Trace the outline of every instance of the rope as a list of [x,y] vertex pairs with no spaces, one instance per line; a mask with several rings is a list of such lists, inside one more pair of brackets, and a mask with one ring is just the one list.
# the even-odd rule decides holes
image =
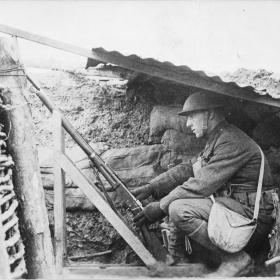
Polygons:
[[[2,68],[2,70],[0,67],[0,76],[6,76],[10,77],[12,76],[21,77],[19,76],[23,77],[27,77],[26,76],[25,70],[22,64],[19,64],[11,68],[4,68],[6,69]],[[9,74],[16,71],[21,71],[24,73],[22,74]],[[13,88],[20,88],[21,90],[23,89],[21,84],[20,82],[18,87],[9,87],[10,89]]]
[[[6,69],[2,68],[2,70],[0,67],[0,76],[24,76],[24,77],[26,76],[25,71],[23,65],[19,64],[11,68],[4,68]],[[23,71],[23,74],[6,74],[8,73],[15,72],[17,71]]]
[[[20,104],[12,106],[13,105],[7,104],[0,104],[0,113],[4,111],[10,111],[27,105],[31,103],[30,102],[27,102]],[[6,138],[4,139],[5,141],[9,138],[11,130],[12,125],[11,122],[10,117],[8,114],[9,124],[9,128]],[[3,125],[0,124],[1,128],[2,130]]]
[[[11,106],[13,105],[8,104],[2,105],[4,104],[0,104],[0,113],[6,111],[6,112],[9,111],[25,106],[26,106],[31,103],[30,102],[26,102],[18,105]],[[8,113],[9,125],[9,129],[7,135],[7,137],[3,140],[7,140],[9,138],[12,126],[12,125],[9,114]]]
[[2,68],[2,70],[0,67],[0,73],[7,73],[17,71],[21,71],[25,72],[23,66],[20,64],[16,65],[15,67],[9,68],[4,68],[6,69]]

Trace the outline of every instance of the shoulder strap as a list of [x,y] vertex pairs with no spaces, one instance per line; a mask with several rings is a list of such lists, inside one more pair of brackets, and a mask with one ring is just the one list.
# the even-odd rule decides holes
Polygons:
[[261,155],[261,163],[259,176],[258,183],[256,198],[255,203],[253,219],[256,220],[257,220],[259,212],[260,202],[262,190],[262,186],[264,173],[264,155],[260,147],[259,148]]
[[[260,147],[259,148],[261,155],[261,163],[259,176],[257,190],[256,198],[255,203],[253,218],[253,219],[255,222],[258,218],[260,203],[261,195],[262,191],[262,187],[264,172],[264,155]],[[214,204],[215,202],[215,200],[213,195],[211,195],[210,198],[211,199]]]

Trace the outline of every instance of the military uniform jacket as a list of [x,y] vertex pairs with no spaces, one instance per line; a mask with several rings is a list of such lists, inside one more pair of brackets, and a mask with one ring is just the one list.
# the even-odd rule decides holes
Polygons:
[[[253,208],[260,170],[261,156],[259,148],[255,141],[241,130],[235,126],[223,121],[210,133],[205,147],[200,156],[202,167],[196,172],[195,176],[190,170],[190,165],[182,165],[173,170],[168,171],[159,180],[165,184],[158,184],[156,189],[160,189],[160,185],[168,184],[169,181],[173,190],[160,200],[160,207],[166,213],[168,213],[168,208],[171,202],[178,199],[191,198],[201,198],[208,197],[212,194],[224,196],[224,190],[228,191],[230,187],[231,196],[248,206]],[[265,163],[263,183],[263,191],[271,189],[273,184],[271,172],[266,159]],[[269,215],[273,208],[273,203],[261,201],[260,213],[266,207]],[[151,184],[157,184],[158,179],[155,179]],[[182,183],[173,188],[177,181]]]

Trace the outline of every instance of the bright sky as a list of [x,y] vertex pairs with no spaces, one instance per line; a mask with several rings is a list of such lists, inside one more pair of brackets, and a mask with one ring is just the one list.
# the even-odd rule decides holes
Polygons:
[[[0,1],[0,23],[59,40],[89,49],[93,47],[102,47],[108,50],[116,50],[126,54],[137,54],[144,58],[150,57],[164,61],[170,61],[178,65],[187,65],[193,69],[215,72],[228,71],[233,71],[241,67],[252,69],[262,68],[279,73],[280,51],[280,1],[154,1],[30,1]],[[86,59],[47,47],[43,47],[37,44],[20,39],[20,50],[24,63],[50,67],[83,67],[86,63]],[[1,37],[7,36],[1,33]]]

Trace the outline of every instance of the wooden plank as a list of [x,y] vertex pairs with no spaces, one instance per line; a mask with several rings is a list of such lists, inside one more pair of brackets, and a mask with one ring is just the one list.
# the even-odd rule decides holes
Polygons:
[[90,200],[96,207],[112,225],[118,232],[122,237],[135,252],[149,268],[155,270],[159,269],[159,264],[145,247],[139,239],[128,227],[124,222],[112,209],[102,196],[80,171],[68,157],[61,153],[57,162],[71,178],[81,189]]
[[280,263],[276,263],[275,266],[275,276],[280,276]]
[[189,71],[183,71],[175,66],[166,65],[159,62],[149,63],[139,58],[134,59],[130,57],[124,56],[116,52],[110,52],[100,49],[95,49],[93,52],[80,47],[49,38],[1,24],[0,27],[0,32],[6,33],[15,36],[22,38],[65,51],[89,58],[101,61],[107,63],[112,63],[124,68],[132,70],[140,73],[144,73],[153,76],[172,81],[185,85],[203,89],[222,94],[228,96],[242,99],[273,106],[280,107],[280,100],[272,98],[268,96],[263,96],[255,94],[250,90],[236,86],[233,86],[223,82],[219,82],[206,76],[202,76],[191,70]]
[[95,279],[114,279],[139,278],[139,277],[147,279],[147,277],[153,276],[153,279],[160,277],[168,278],[195,277],[201,277],[205,275],[209,272],[204,264],[198,263],[189,263],[184,265],[172,266],[166,266],[160,273],[156,274],[152,274],[146,267],[136,266],[94,266],[81,266],[83,265],[75,266],[68,266],[64,268],[63,277],[68,278],[82,279],[86,278]]
[[[65,217],[66,213],[65,190],[65,176],[64,172],[58,164],[54,164],[54,207],[55,229],[55,257],[56,271],[58,274],[62,274],[64,263],[66,251],[66,238]],[[53,129],[54,143],[54,154],[55,162],[57,162],[57,158],[60,154],[65,152],[64,137],[64,130],[62,126],[62,122],[61,113],[57,111],[53,111]]]
[[265,260],[265,265],[266,267],[272,265],[273,265],[280,262],[280,256],[277,256],[273,258],[266,261]]
[[94,253],[92,254],[87,254],[83,255],[75,256],[68,257],[68,259],[74,261],[72,260],[77,260],[85,258],[91,258],[99,256],[103,256],[109,254],[113,253],[112,252],[112,250],[106,250],[106,251]]

